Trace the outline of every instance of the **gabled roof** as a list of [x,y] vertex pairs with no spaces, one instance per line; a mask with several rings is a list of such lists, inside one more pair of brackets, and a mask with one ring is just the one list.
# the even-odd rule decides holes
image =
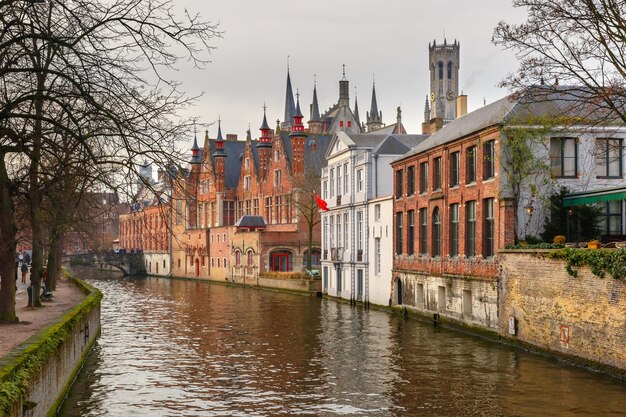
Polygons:
[[539,86],[518,97],[507,96],[452,121],[410,151],[398,160],[420,153],[437,146],[448,143],[492,126],[513,125],[538,125],[543,120],[562,120],[566,123],[574,124],[615,123],[622,124],[621,120],[615,120],[607,113],[606,109],[593,103],[593,96],[591,92],[587,98],[580,88],[562,87],[556,92],[550,89]]

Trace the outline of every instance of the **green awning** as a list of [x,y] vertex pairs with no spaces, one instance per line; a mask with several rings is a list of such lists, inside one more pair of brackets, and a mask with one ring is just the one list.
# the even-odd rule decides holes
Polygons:
[[572,194],[563,198],[563,207],[568,207],[601,202],[620,200],[626,199],[626,188],[621,187],[616,189],[596,191],[592,192]]

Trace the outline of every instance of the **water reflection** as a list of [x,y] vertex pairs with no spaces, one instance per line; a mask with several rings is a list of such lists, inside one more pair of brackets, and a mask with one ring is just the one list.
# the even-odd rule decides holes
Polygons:
[[154,278],[134,279],[115,277],[90,280],[106,294],[102,304],[103,333],[62,409],[61,416],[268,416],[303,415],[336,416],[516,416],[557,415],[562,416],[621,415],[626,408],[626,384],[612,379],[450,331],[436,332],[431,326],[376,311],[367,311],[332,301],[242,288]]

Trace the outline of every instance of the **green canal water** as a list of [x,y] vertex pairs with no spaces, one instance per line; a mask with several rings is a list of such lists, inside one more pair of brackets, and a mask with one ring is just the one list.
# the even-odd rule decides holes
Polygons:
[[105,294],[102,304],[102,334],[64,403],[60,416],[311,416],[626,416],[626,382],[450,330],[438,330],[427,324],[330,300],[197,282],[150,278],[99,277],[88,280]]

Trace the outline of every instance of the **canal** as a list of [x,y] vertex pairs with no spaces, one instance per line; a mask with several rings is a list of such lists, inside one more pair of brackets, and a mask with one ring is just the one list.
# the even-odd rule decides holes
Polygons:
[[450,330],[438,330],[427,324],[377,311],[317,298],[196,282],[151,278],[100,277],[88,280],[105,294],[102,304],[102,334],[70,392],[59,415],[65,417],[88,416],[284,416],[302,415],[323,416],[623,416],[626,411],[626,383],[612,378]]

